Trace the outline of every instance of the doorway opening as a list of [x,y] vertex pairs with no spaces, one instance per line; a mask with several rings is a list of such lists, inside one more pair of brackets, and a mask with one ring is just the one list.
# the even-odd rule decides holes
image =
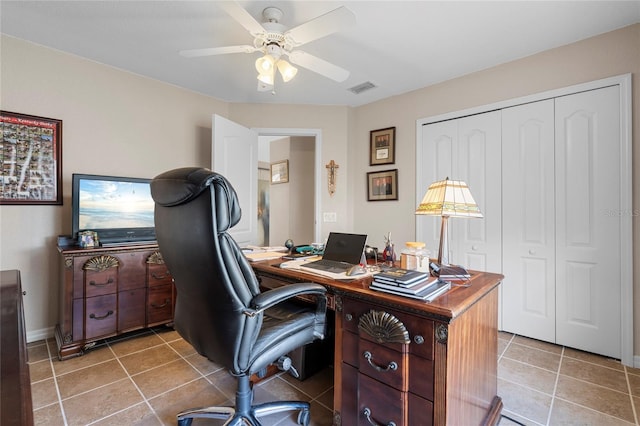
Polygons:
[[[296,245],[305,244],[321,240],[320,223],[319,219],[321,204],[320,181],[321,171],[321,131],[317,129],[254,129],[258,134],[258,210],[257,243],[261,246],[282,246],[287,239],[292,239]],[[272,183],[270,164],[288,160],[288,181],[284,183]]]

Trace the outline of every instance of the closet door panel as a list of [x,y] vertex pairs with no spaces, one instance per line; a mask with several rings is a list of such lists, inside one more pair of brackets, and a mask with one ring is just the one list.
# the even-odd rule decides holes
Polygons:
[[502,287],[502,325],[504,330],[546,341],[555,342],[555,217],[554,194],[555,175],[554,156],[554,100],[547,100],[504,109],[502,113],[502,151],[503,193],[502,213],[503,221],[503,273],[505,277]]
[[619,215],[614,213],[621,211],[619,166],[621,162],[619,88],[615,86],[556,98],[556,228],[556,240],[557,261],[556,272],[557,294],[557,343],[617,358],[621,358],[621,322],[619,313],[621,293],[620,252],[621,224]]
[[451,218],[449,222],[451,242],[451,262],[471,269],[487,271],[501,270],[501,160],[501,111],[493,111],[487,113],[466,117],[458,120],[458,145],[457,154],[454,158],[452,179],[465,181],[469,188],[484,217],[480,219],[474,218]]
[[[430,184],[436,181],[452,176],[453,157],[457,153],[458,127],[456,120],[452,120],[430,124],[424,126],[422,146],[422,158],[418,159],[417,169],[422,174],[417,186],[416,207],[420,202]],[[417,241],[425,242],[427,247],[431,252],[432,257],[437,257],[441,221],[440,217],[432,216],[416,215],[416,233]]]

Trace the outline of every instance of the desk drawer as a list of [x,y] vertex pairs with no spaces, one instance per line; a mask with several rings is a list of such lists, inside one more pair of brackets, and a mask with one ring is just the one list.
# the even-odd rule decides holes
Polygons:
[[358,425],[388,425],[391,421],[397,426],[403,426],[406,424],[404,417],[407,411],[407,394],[377,381],[363,374],[359,374],[358,379],[358,387],[359,391],[358,404]]
[[406,391],[408,386],[407,355],[376,344],[368,340],[360,338],[359,341],[359,370],[361,374],[365,374],[385,384],[401,391]]
[[410,342],[408,345],[409,352],[418,356],[431,360],[433,359],[434,337],[434,322],[431,320],[396,311],[383,306],[379,306],[369,303],[345,298],[343,302],[342,321],[344,329],[353,333],[359,334],[361,338],[369,339],[398,352],[404,352],[404,344],[384,342],[384,343],[377,342],[377,338],[366,333],[360,330],[359,325],[361,319],[371,311],[383,313],[393,317],[407,330]]

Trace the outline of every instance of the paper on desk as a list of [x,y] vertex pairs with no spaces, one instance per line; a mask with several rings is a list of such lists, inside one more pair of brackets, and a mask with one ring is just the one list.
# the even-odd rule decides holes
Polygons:
[[299,269],[302,264],[307,263],[311,261],[320,260],[322,256],[316,256],[312,257],[287,261],[280,264],[280,267],[284,269]]
[[283,254],[284,253],[272,251],[263,251],[265,252],[261,252],[255,253],[256,252],[245,253],[245,257],[250,261],[259,261],[273,259],[281,258]]

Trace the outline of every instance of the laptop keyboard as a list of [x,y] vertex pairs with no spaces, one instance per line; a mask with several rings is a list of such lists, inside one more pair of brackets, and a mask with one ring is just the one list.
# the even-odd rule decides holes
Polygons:
[[318,261],[306,263],[304,266],[305,267],[316,269],[329,272],[339,273],[347,271],[352,265],[342,262],[323,259]]

